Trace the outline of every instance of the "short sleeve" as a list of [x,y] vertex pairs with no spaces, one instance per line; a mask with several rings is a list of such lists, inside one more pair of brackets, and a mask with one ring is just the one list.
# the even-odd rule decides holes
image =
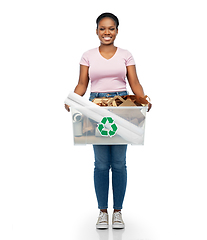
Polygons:
[[126,51],[126,57],[125,62],[126,60],[126,66],[135,65],[135,63],[134,59],[132,55],[129,51]]
[[81,65],[88,66],[89,67],[90,66],[89,61],[88,55],[86,51],[82,56],[80,62]]

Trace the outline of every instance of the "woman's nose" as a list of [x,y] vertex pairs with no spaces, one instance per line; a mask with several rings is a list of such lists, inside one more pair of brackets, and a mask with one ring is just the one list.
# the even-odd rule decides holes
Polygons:
[[105,34],[109,34],[109,29],[105,29]]

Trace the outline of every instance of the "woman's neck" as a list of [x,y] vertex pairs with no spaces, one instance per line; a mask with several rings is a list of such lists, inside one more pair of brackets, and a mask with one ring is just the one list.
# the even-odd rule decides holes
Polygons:
[[108,53],[113,52],[117,51],[115,50],[118,48],[113,45],[114,44],[109,45],[105,45],[101,44],[99,47],[99,51],[102,52]]

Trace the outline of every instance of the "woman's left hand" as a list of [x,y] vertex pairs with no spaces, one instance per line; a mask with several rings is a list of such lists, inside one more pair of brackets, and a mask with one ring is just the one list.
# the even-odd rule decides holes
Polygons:
[[[146,95],[143,97],[136,96],[136,98],[139,104],[140,103],[145,105],[143,106],[148,106],[148,108],[147,112],[149,112],[152,107],[152,105],[150,101],[150,98]],[[148,101],[147,99],[148,97]]]
[[149,101],[148,106],[148,111],[146,112],[149,112],[152,107],[152,105]]

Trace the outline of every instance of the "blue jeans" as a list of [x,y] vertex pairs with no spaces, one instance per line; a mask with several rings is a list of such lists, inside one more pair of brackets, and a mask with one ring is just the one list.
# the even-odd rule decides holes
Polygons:
[[117,95],[121,96],[128,95],[128,92],[126,91],[123,91],[119,92],[109,92],[105,93],[99,92],[101,93],[92,92],[91,91],[89,100],[91,101],[95,98],[108,97],[113,97]]
[[[109,172],[111,168],[112,174],[112,178],[113,200],[113,208],[121,211],[123,203],[126,189],[127,181],[126,155],[127,145],[93,145],[95,161],[94,166],[94,183],[96,195],[98,203],[98,209],[108,209],[108,202],[109,180]],[[113,97],[117,95],[123,96],[129,94],[125,91],[121,92],[105,93],[91,93],[89,101],[91,101],[95,98],[100,97]]]

